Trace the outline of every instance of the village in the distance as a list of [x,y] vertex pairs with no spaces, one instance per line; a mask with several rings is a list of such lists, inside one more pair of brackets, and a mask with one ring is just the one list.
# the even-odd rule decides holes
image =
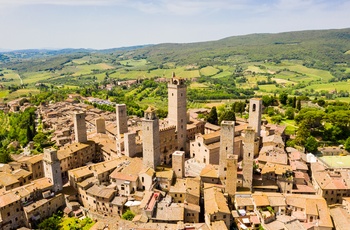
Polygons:
[[[167,83],[168,97],[168,117],[160,120],[156,114],[156,108],[150,107],[144,111],[144,117],[128,116],[126,104],[116,104],[116,113],[100,110],[81,102],[85,100],[98,100],[93,98],[85,98],[77,94],[71,94],[65,102],[43,103],[36,107],[36,119],[40,119],[45,130],[54,130],[52,140],[59,149],[45,148],[42,154],[30,155],[34,143],[29,143],[22,153],[11,156],[14,161],[0,165],[0,229],[36,229],[41,222],[60,211],[63,215],[82,219],[89,218],[96,223],[90,229],[172,229],[176,230],[205,229],[260,229],[317,230],[345,229],[349,226],[350,198],[350,164],[346,165],[346,151],[340,147],[319,147],[322,157],[286,145],[285,126],[269,123],[262,119],[263,104],[261,98],[251,98],[245,109],[250,114],[248,119],[238,118],[234,121],[223,120],[218,126],[203,120],[200,115],[209,113],[209,109],[187,109],[187,86],[184,78],[173,75]],[[26,103],[21,105],[14,101],[6,108],[14,112],[33,105]]]

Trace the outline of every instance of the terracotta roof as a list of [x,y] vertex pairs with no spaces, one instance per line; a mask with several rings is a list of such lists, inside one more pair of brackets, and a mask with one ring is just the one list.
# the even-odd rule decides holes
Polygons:
[[14,184],[19,183],[18,178],[8,173],[2,172],[0,172],[0,185],[5,186],[13,185]]
[[88,194],[90,194],[97,197],[109,199],[113,196],[114,196],[116,192],[117,191],[112,188],[99,187],[98,185],[94,185],[85,192]]
[[217,169],[214,166],[209,164],[210,165],[205,166],[202,170],[200,174],[201,177],[218,178],[219,178]]
[[252,196],[253,199],[256,206],[258,207],[262,206],[266,206],[270,205],[270,202],[267,196],[262,193],[254,193]]
[[205,213],[211,215],[215,213],[221,212],[222,213],[226,213],[230,214],[230,211],[228,207],[226,198],[225,198],[223,193],[217,188],[215,187],[211,187],[213,188],[208,188],[204,190],[204,199]]
[[0,207],[4,207],[15,202],[20,200],[20,197],[13,193],[9,193],[1,195],[0,196]]

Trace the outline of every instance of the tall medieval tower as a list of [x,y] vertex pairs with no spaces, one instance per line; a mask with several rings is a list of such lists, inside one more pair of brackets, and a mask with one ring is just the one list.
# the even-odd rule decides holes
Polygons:
[[172,168],[174,172],[176,177],[179,178],[183,178],[185,175],[185,152],[181,151],[175,151],[172,155]]
[[249,113],[249,126],[250,126],[255,130],[256,136],[256,137],[260,137],[261,123],[262,105],[262,99],[258,98],[252,98],[251,100],[250,98]]
[[57,192],[62,190],[63,186],[62,177],[61,173],[60,162],[57,157],[57,150],[56,150],[52,148],[45,148],[44,151],[43,159],[44,173],[45,177],[50,178],[52,182],[54,187],[53,188],[54,192]]
[[142,129],[143,151],[143,165],[147,167],[151,167],[155,170],[156,166],[160,164],[160,150],[159,127],[159,122],[158,118],[157,118],[154,110],[150,106],[144,113],[144,117],[142,120]]
[[220,141],[220,145],[219,166],[219,176],[221,180],[225,179],[226,175],[227,166],[227,162],[226,162],[228,155],[233,155],[234,151],[234,140],[235,126],[235,122],[233,121],[222,121],[221,126]]
[[252,190],[253,167],[254,152],[255,146],[255,134],[256,136],[255,130],[250,127],[248,127],[245,131],[244,135],[243,146],[243,166],[242,164],[243,170],[243,187],[248,188]]
[[169,124],[176,126],[178,150],[182,151],[186,151],[186,147],[187,125],[187,108],[186,97],[187,87],[184,79],[175,77],[174,72],[171,80],[168,85],[168,116]]
[[127,117],[127,112],[126,105],[124,104],[117,104],[116,107],[116,117],[117,133],[118,135],[123,134],[128,132]]
[[236,155],[229,154],[227,157],[226,161],[227,163],[227,168],[225,186],[225,193],[229,193],[227,194],[232,197],[236,194],[237,184],[237,168],[238,156]]
[[75,137],[75,141],[79,143],[83,143],[87,142],[87,133],[85,119],[85,113],[83,112],[75,112],[73,115],[74,129]]

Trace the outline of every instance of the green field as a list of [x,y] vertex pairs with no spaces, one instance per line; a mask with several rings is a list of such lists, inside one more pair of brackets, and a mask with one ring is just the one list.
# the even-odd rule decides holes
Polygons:
[[13,92],[7,95],[6,94],[6,98],[10,101],[17,98],[24,96],[28,96],[31,92],[32,95],[38,94],[39,92],[39,90],[37,89],[20,89],[18,90]]
[[[10,85],[14,84],[15,85],[19,85],[20,83],[19,75],[15,71],[8,69],[2,69],[2,71],[0,71],[4,76],[1,76],[0,79],[0,84],[6,85]],[[6,80],[1,80],[3,78]]]
[[347,82],[335,82],[324,84],[316,84],[305,87],[304,89],[312,89],[316,91],[320,91],[323,90],[327,91],[331,91],[335,90],[340,91],[340,90],[349,91],[350,86],[350,82],[349,81]]
[[262,90],[266,91],[267,92],[273,92],[277,90],[278,88],[273,84],[269,84],[271,85],[259,85],[259,89]]
[[130,60],[126,60],[120,61],[121,64],[125,66],[130,66],[137,67],[144,66],[148,64],[148,61],[145,59],[136,60],[132,59],[128,59]]
[[220,70],[211,66],[207,66],[205,67],[200,69],[200,74],[204,76],[211,76],[216,75],[219,71]]
[[37,83],[35,82],[46,80],[52,77],[53,75],[52,73],[48,72],[32,72],[28,73],[22,74],[22,79],[24,84],[26,84]]

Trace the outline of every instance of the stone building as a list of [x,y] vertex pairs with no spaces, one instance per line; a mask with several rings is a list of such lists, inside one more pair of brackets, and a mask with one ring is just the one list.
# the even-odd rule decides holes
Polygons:
[[159,164],[160,166],[160,156],[161,158],[160,151],[159,128],[159,121],[157,117],[156,116],[154,109],[153,109],[149,107],[145,112],[144,117],[142,121],[142,128],[143,150],[143,165],[146,167],[152,167],[154,170]]
[[260,136],[261,127],[261,123],[262,105],[262,99],[260,98],[252,98],[251,100],[250,98],[249,111],[249,126],[251,126],[255,132],[257,138],[258,137]]
[[185,152],[183,151],[175,151],[172,155],[172,168],[175,174],[176,178],[183,178],[185,175]]
[[85,120],[85,113],[83,112],[75,112],[73,115],[74,128],[75,140],[75,141],[79,143],[83,143],[87,142],[87,136]]
[[168,85],[168,116],[169,124],[176,126],[177,140],[177,149],[181,151],[186,151],[187,124],[187,108],[186,95],[187,87],[184,79],[176,77],[174,73]]
[[244,136],[243,157],[243,166],[242,164],[243,172],[243,187],[245,188],[249,188],[249,190],[252,190],[253,170],[253,166],[254,150],[255,134],[256,136],[255,130],[250,127],[248,127],[245,131]]
[[50,178],[54,185],[53,192],[58,192],[62,190],[63,186],[62,177],[61,173],[60,162],[57,157],[57,150],[50,148],[45,148],[44,151],[43,163],[44,165],[44,173],[46,178]]
[[235,126],[235,122],[233,121],[222,121],[221,125],[220,140],[220,148],[219,169],[219,174],[220,178],[224,180],[226,177],[227,163],[227,159],[228,155],[233,155],[234,153],[234,142]]

